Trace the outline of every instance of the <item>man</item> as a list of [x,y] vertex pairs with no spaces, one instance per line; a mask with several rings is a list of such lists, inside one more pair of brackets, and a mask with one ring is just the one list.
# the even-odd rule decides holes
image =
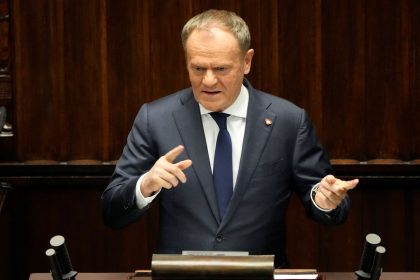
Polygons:
[[[285,266],[285,215],[291,193],[296,192],[306,209],[308,216],[324,224],[336,224],[344,221],[348,213],[349,201],[345,193],[357,185],[358,180],[342,181],[329,174],[330,170],[329,160],[318,141],[313,128],[304,110],[285,100],[254,89],[244,76],[249,73],[254,52],[250,47],[250,35],[246,23],[235,14],[227,11],[209,10],[190,19],[182,30],[182,38],[191,87],[142,106],[137,116],[122,155],[117,164],[110,183],[103,194],[103,210],[105,223],[113,227],[122,227],[136,221],[149,207],[151,202],[159,195],[160,211],[159,253],[180,253],[185,250],[247,251],[251,254],[275,254],[275,266]],[[226,127],[219,123],[219,116],[227,121]],[[219,152],[223,144],[229,152]],[[213,112],[224,112],[217,116]]]

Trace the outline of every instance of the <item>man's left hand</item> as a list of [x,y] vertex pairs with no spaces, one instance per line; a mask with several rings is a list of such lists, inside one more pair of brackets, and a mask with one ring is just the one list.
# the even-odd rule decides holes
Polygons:
[[320,207],[324,209],[332,210],[337,208],[345,197],[348,191],[356,187],[359,181],[358,179],[354,179],[349,181],[340,180],[332,175],[328,175],[322,179],[316,193],[315,198],[315,203]]

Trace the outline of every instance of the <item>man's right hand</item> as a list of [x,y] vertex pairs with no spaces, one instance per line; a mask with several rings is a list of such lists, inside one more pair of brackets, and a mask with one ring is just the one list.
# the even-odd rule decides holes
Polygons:
[[174,163],[175,159],[181,154],[184,149],[183,145],[179,145],[171,150],[166,154],[159,158],[153,166],[149,171],[144,177],[141,183],[140,190],[142,194],[145,198],[151,196],[162,188],[170,189],[177,186],[180,182],[185,183],[187,179],[183,171],[185,169],[192,165],[192,161],[189,159]]

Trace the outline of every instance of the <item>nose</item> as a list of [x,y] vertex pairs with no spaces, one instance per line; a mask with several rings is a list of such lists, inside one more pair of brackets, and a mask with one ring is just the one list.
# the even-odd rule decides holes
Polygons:
[[203,78],[202,82],[204,86],[208,87],[212,87],[216,85],[217,83],[217,78],[212,70],[207,70]]

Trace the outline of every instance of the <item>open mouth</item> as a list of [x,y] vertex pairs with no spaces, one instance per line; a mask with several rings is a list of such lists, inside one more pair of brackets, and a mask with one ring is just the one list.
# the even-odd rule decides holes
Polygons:
[[203,90],[205,91],[201,91],[204,93],[210,95],[215,95],[221,93],[221,91],[209,91]]

